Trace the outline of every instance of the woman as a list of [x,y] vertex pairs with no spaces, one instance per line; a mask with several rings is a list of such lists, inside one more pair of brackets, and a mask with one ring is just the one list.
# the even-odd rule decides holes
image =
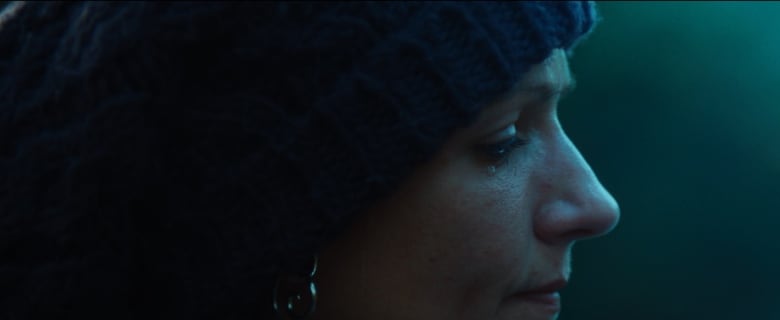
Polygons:
[[589,2],[438,3],[196,3],[15,3],[0,31],[0,91],[2,131],[0,143],[0,309],[5,319],[98,317],[118,318],[327,319],[552,319],[561,310],[558,292],[569,280],[571,248],[575,241],[608,233],[618,221],[618,207],[561,129],[555,110],[560,97],[574,85],[566,61],[575,44],[590,31],[597,15]]

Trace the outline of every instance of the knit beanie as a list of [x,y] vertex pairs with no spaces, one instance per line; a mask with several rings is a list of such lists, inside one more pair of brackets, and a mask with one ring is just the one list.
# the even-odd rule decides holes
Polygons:
[[303,271],[310,259],[347,228],[365,208],[390,194],[414,169],[432,157],[454,131],[472,124],[480,110],[508,92],[532,65],[542,62],[556,48],[570,50],[592,27],[597,14],[591,2],[344,2],[280,3],[178,2],[31,2],[14,8],[13,18],[4,11],[0,32],[0,319],[18,319],[99,316],[110,318],[171,318],[271,319],[270,297],[276,273]]

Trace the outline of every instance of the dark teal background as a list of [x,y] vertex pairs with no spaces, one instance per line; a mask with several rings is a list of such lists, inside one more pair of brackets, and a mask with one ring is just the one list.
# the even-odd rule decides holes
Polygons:
[[576,51],[570,65],[578,81],[578,89],[561,103],[560,117],[564,127],[621,206],[622,214],[618,228],[606,237],[579,243],[574,250],[574,271],[569,287],[564,290],[562,320],[727,319],[780,319],[780,274],[780,232],[780,61],[780,2],[698,2],[626,3],[602,2],[599,7],[604,18],[592,35]]
[[757,319],[780,319],[780,255],[780,105],[780,2],[695,2],[627,3],[601,2],[602,21],[592,35],[576,51],[571,63],[579,88],[561,103],[560,116],[564,126],[603,182],[621,204],[622,216],[617,230],[605,237],[579,243],[574,250],[574,271],[569,287],[563,291],[563,310],[560,320]]

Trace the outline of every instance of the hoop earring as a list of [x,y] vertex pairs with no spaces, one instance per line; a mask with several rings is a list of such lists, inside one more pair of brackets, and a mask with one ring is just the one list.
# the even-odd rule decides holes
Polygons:
[[280,276],[277,280],[274,288],[273,297],[273,307],[278,319],[283,320],[303,320],[309,317],[315,311],[317,299],[317,295],[316,286],[313,278],[316,274],[318,263],[318,257],[314,255],[311,271],[305,275],[288,274]]

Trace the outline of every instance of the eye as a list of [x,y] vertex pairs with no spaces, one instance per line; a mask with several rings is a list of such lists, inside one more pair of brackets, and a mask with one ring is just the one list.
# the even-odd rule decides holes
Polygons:
[[482,152],[493,162],[499,165],[501,165],[505,163],[512,151],[526,144],[526,141],[519,138],[515,136],[509,138],[493,144],[487,144],[482,146]]
[[496,165],[501,165],[505,163],[512,151],[521,146],[525,145],[527,141],[517,136],[515,125],[511,125],[497,134],[498,141],[479,145],[480,152],[491,162]]

